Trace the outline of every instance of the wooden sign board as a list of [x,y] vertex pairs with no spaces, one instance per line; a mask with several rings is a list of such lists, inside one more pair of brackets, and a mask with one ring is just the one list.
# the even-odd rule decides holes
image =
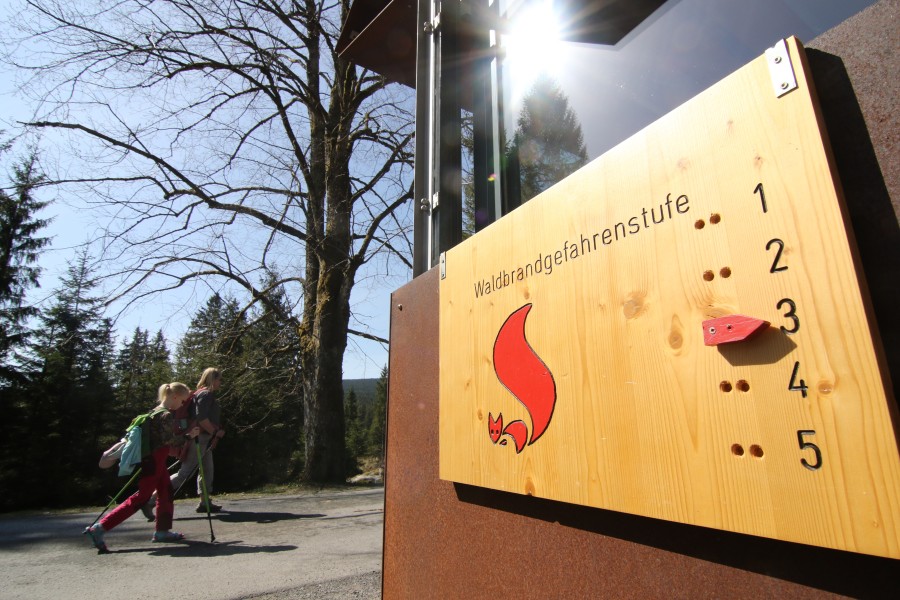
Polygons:
[[894,401],[870,318],[837,183],[801,46],[792,38],[780,45],[798,86],[787,93],[762,56],[446,254],[440,290],[440,475],[442,479],[672,521],[900,559],[900,459],[894,427]]

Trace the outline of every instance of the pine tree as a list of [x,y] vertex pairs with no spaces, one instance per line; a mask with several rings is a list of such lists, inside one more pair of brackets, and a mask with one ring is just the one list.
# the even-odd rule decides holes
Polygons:
[[134,332],[131,339],[120,349],[115,362],[115,376],[117,407],[123,418],[128,420],[154,402],[159,385],[173,380],[172,366],[169,361],[169,352],[161,331],[157,332],[153,342],[149,338],[149,332],[138,327]]
[[134,404],[135,398],[139,396],[138,389],[141,383],[145,359],[147,339],[147,334],[138,327],[134,332],[131,340],[125,344],[119,352],[115,363],[116,391],[117,404],[124,416],[138,410]]
[[174,372],[170,357],[170,352],[168,348],[167,342],[161,330],[158,330],[149,346],[147,362],[147,370],[149,381],[154,382],[157,386],[165,382],[171,382],[174,378]]
[[278,316],[291,313],[284,290],[276,285],[277,277],[270,273],[262,282],[264,289],[269,290],[266,303],[252,311],[245,325],[241,342],[240,367],[229,378],[229,392],[226,419],[238,435],[231,436],[220,446],[227,483],[239,487],[287,481],[298,474],[303,466],[303,441],[297,434],[303,427],[303,410],[298,358],[294,350],[299,343],[297,331]]
[[199,310],[192,320],[187,331],[178,346],[176,353],[175,369],[177,379],[192,387],[196,384],[203,370],[208,367],[215,366],[225,371],[235,372],[240,364],[239,357],[243,350],[242,338],[246,324],[246,318],[240,311],[237,301],[233,298],[224,298],[217,293],[209,299],[204,307]]
[[38,309],[26,303],[26,294],[29,289],[39,287],[40,268],[35,264],[41,251],[50,243],[50,239],[37,235],[50,222],[35,215],[48,204],[35,199],[34,192],[43,180],[43,176],[37,172],[36,157],[34,154],[14,167],[12,194],[0,188],[0,388],[16,380],[22,381],[21,360],[17,352],[26,346],[28,335],[27,320],[38,315]]
[[240,309],[235,299],[214,294],[193,318],[176,351],[176,378],[193,387],[205,368],[215,366],[223,372],[223,385],[217,395],[221,410],[222,424],[228,433],[225,440],[218,445],[216,452],[216,487],[220,490],[242,489],[285,478],[288,474],[291,449],[297,437],[295,429],[290,432],[291,441],[287,441],[283,424],[292,420],[286,416],[280,392],[285,377],[276,367],[282,327],[272,323],[267,314],[253,314],[250,320]]
[[540,75],[523,102],[510,152],[510,163],[519,163],[521,201],[528,200],[547,189],[587,163],[588,156],[580,123],[565,94],[552,78],[546,75]]
[[120,432],[123,424],[116,422],[110,373],[114,351],[111,321],[103,316],[102,300],[90,294],[97,284],[91,273],[88,254],[84,251],[71,263],[56,293],[53,305],[41,317],[33,348],[37,373],[28,389],[27,412],[30,431],[37,433],[32,437],[28,454],[32,464],[41,464],[41,469],[28,469],[25,483],[34,501],[43,504],[66,504],[96,496],[100,482],[96,477],[96,459],[111,431]]
[[387,409],[388,373],[387,366],[382,369],[380,377],[376,385],[376,391],[375,398],[372,410],[372,420],[368,430],[369,453],[375,456],[384,456],[384,448],[386,431]]
[[345,404],[345,442],[347,457],[348,475],[359,473],[356,462],[367,452],[367,430],[363,429],[362,417],[355,389],[351,388],[346,395]]

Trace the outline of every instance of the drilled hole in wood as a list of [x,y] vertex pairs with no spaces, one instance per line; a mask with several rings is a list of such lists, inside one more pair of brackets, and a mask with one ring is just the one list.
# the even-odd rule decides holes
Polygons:
[[736,384],[737,389],[742,392],[748,392],[750,388],[749,383],[745,380],[739,380]]
[[728,267],[723,267],[720,271],[720,275],[724,278],[729,278],[732,273],[730,268]]
[[709,270],[708,270],[703,273],[703,279],[708,282],[713,280],[715,275],[714,275],[713,271]]
[[744,455],[744,451],[743,447],[739,444],[734,444],[731,446],[731,450],[734,455],[739,457]]
[[721,220],[721,216],[717,213],[712,213],[709,219],[711,224],[718,224]]
[[750,445],[749,451],[751,455],[756,458],[762,458],[764,454],[762,448],[758,445]]
[[704,220],[700,219],[696,221],[694,225],[696,229],[703,229],[705,225],[705,224]]
[[732,391],[732,384],[728,381],[722,381],[719,386],[722,392],[728,393]]

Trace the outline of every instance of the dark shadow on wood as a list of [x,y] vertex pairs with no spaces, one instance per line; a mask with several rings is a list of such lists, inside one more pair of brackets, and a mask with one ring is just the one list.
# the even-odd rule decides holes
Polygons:
[[766,364],[775,364],[793,351],[798,346],[790,337],[781,331],[778,326],[772,325],[757,335],[752,339],[745,342],[730,344],[722,344],[716,347],[720,354],[733,366],[759,365]]

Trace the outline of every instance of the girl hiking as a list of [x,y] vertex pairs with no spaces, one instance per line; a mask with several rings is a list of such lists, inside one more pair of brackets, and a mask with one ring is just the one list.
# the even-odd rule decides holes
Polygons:
[[102,552],[108,551],[104,539],[104,534],[134,514],[148,499],[155,489],[158,495],[156,510],[156,530],[152,538],[152,542],[175,542],[184,538],[183,534],[171,531],[174,508],[172,497],[172,489],[166,464],[171,447],[181,446],[189,438],[197,437],[199,429],[195,428],[183,435],[175,435],[174,413],[191,395],[190,389],[183,383],[174,382],[160,386],[158,394],[159,407],[151,413],[146,422],[148,425],[150,454],[142,459],[138,491],[95,524],[85,529],[84,533],[90,536],[94,545]]
[[[199,443],[203,450],[202,476],[198,475],[197,484],[197,493],[201,499],[195,512],[206,512],[207,508],[204,502],[204,484],[207,497],[212,494],[214,468],[212,452],[226,431],[221,427],[221,413],[220,406],[216,398],[216,392],[222,384],[222,375],[220,369],[211,367],[204,370],[197,384],[197,390],[193,393],[192,417],[200,428]],[[196,471],[198,467],[197,452],[190,452],[185,455],[178,472],[171,477],[173,489],[178,490]],[[210,497],[209,512],[220,512],[222,507],[213,503]]]

